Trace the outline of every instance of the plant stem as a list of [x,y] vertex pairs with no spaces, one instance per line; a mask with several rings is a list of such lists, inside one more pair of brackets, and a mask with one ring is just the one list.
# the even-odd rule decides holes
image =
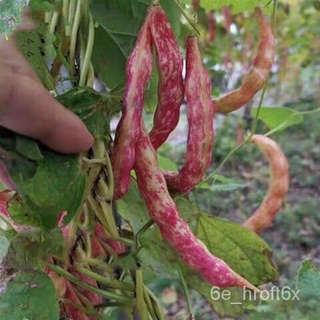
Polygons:
[[91,14],[89,16],[89,29],[87,43],[86,49],[82,66],[81,67],[81,71],[80,75],[79,86],[84,86],[86,83],[86,81],[91,61],[91,57],[93,48],[94,40],[94,23]]
[[156,314],[156,310],[155,312],[154,306],[150,298],[149,294],[145,285],[143,285],[143,289],[144,299],[146,303],[148,310],[149,314],[150,314],[152,319],[158,319],[157,315]]
[[49,27],[49,32],[52,34],[54,34],[56,26],[57,26],[58,20],[59,19],[59,15],[58,11],[54,11],[54,12],[51,19]]
[[198,35],[200,35],[200,33],[197,27],[196,28],[196,24],[188,15],[187,13],[186,15],[184,8],[183,8],[178,0],[174,0],[174,1],[180,10],[182,14]]
[[142,271],[139,269],[137,269],[136,272],[135,276],[135,280],[136,286],[135,284],[136,290],[136,306],[137,312],[141,320],[148,320],[148,310],[147,305],[144,299],[143,288],[144,284],[143,283]]
[[131,283],[119,281],[115,279],[107,279],[106,277],[102,276],[91,270],[86,268],[79,264],[75,264],[75,266],[76,270],[92,279],[96,280],[96,281],[109,287],[115,289],[127,290],[132,292],[134,291],[134,287]]
[[162,320],[166,320],[164,314],[163,315],[163,310],[157,298],[154,294],[149,288],[145,286],[145,287],[147,291],[149,296],[150,296],[154,303],[153,306],[154,304],[155,311],[157,315],[158,319]]
[[82,11],[82,0],[78,0],[74,17],[74,21],[73,22],[71,35],[70,46],[70,51],[69,55],[70,61],[70,65],[72,72],[71,76],[73,76],[74,65],[75,61],[75,53],[77,37],[79,27],[81,19]]
[[188,313],[191,314],[193,314],[192,309],[190,297],[188,288],[187,284],[183,275],[180,267],[178,268],[179,276],[180,280],[182,285],[186,300],[187,304]]
[[71,282],[85,289],[93,292],[100,295],[101,296],[127,305],[130,306],[132,305],[132,300],[124,297],[125,296],[121,295],[115,293],[100,289],[80,280],[62,268],[58,266],[48,262],[47,266],[61,276],[62,276]]

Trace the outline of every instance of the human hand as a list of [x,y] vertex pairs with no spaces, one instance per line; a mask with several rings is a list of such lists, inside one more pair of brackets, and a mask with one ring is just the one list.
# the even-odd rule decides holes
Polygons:
[[[25,59],[15,42],[14,35],[7,40],[4,35],[0,35],[0,125],[13,131],[33,138],[41,142],[45,145],[59,152],[66,153],[76,153],[89,149],[93,142],[93,138],[83,123],[77,116],[57,102],[43,86],[36,74]],[[25,15],[19,29],[31,29],[34,25]],[[0,180],[7,184],[3,166],[0,162]]]

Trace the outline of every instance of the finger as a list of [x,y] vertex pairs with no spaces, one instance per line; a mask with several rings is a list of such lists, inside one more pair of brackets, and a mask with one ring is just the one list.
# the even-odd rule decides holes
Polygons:
[[2,89],[0,93],[0,125],[21,134],[33,137],[49,147],[59,152],[68,153],[72,153],[84,151],[89,149],[93,142],[93,138],[83,123],[77,116],[57,102],[39,82],[27,76],[21,75],[16,80],[13,73],[9,71],[1,70],[5,72],[0,73],[0,88]]

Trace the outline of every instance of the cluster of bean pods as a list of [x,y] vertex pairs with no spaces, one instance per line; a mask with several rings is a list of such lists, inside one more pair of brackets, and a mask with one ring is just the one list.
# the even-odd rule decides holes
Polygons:
[[[255,12],[258,20],[260,40],[257,54],[249,71],[240,88],[217,99],[211,99],[211,80],[203,64],[196,37],[189,37],[186,41],[186,74],[184,84],[182,78],[182,58],[169,23],[164,12],[160,6],[154,4],[149,7],[145,20],[139,32],[135,47],[127,60],[126,71],[126,82],[123,103],[122,116],[116,131],[114,148],[112,156],[115,181],[115,198],[119,199],[129,188],[131,169],[135,170],[138,186],[152,219],[158,226],[163,237],[179,255],[186,265],[197,272],[210,284],[222,287],[231,286],[245,286],[257,291],[257,288],[231,269],[225,262],[211,254],[203,243],[194,235],[185,221],[181,218],[168,190],[186,194],[202,180],[211,160],[211,155],[214,139],[213,123],[214,111],[226,113],[235,110],[247,102],[265,83],[273,61],[275,41],[268,21],[260,8],[256,8]],[[272,218],[280,206],[288,187],[288,172],[285,157],[278,146],[270,138],[254,135],[251,139],[262,151],[270,161],[271,169],[271,179],[268,193],[261,206],[243,226],[257,232],[271,222]],[[179,107],[185,95],[187,105],[188,137],[184,163],[178,172],[164,172],[158,165],[156,151],[164,142],[172,130],[176,127],[179,117]],[[155,47],[157,67],[159,76],[158,93],[158,103],[155,113],[153,127],[149,135],[143,123],[142,114],[145,86],[150,77],[152,66],[152,51]],[[274,159],[280,156],[280,164]]]

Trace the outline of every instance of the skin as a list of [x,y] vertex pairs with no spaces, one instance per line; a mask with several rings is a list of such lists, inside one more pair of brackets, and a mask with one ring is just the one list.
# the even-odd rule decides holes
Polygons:
[[[78,153],[89,149],[93,143],[93,138],[85,126],[79,118],[56,101],[52,95],[44,88],[37,76],[20,51],[17,45],[13,34],[7,40],[4,35],[0,35],[0,125],[15,132],[31,137],[37,140],[56,151],[64,153]],[[35,26],[25,12],[24,14],[19,29],[23,30],[31,29]],[[0,163],[0,181],[12,189],[12,186],[4,168],[3,164]]]
[[[15,42],[14,34],[7,40],[3,34],[0,39],[0,86],[1,90],[0,99],[0,125],[21,134],[27,135],[36,139],[53,149],[60,152],[71,153],[83,151],[89,149],[93,142],[93,138],[79,118],[56,101],[42,85],[37,76],[23,56]],[[25,16],[19,29],[32,29],[33,24],[27,16]]]

